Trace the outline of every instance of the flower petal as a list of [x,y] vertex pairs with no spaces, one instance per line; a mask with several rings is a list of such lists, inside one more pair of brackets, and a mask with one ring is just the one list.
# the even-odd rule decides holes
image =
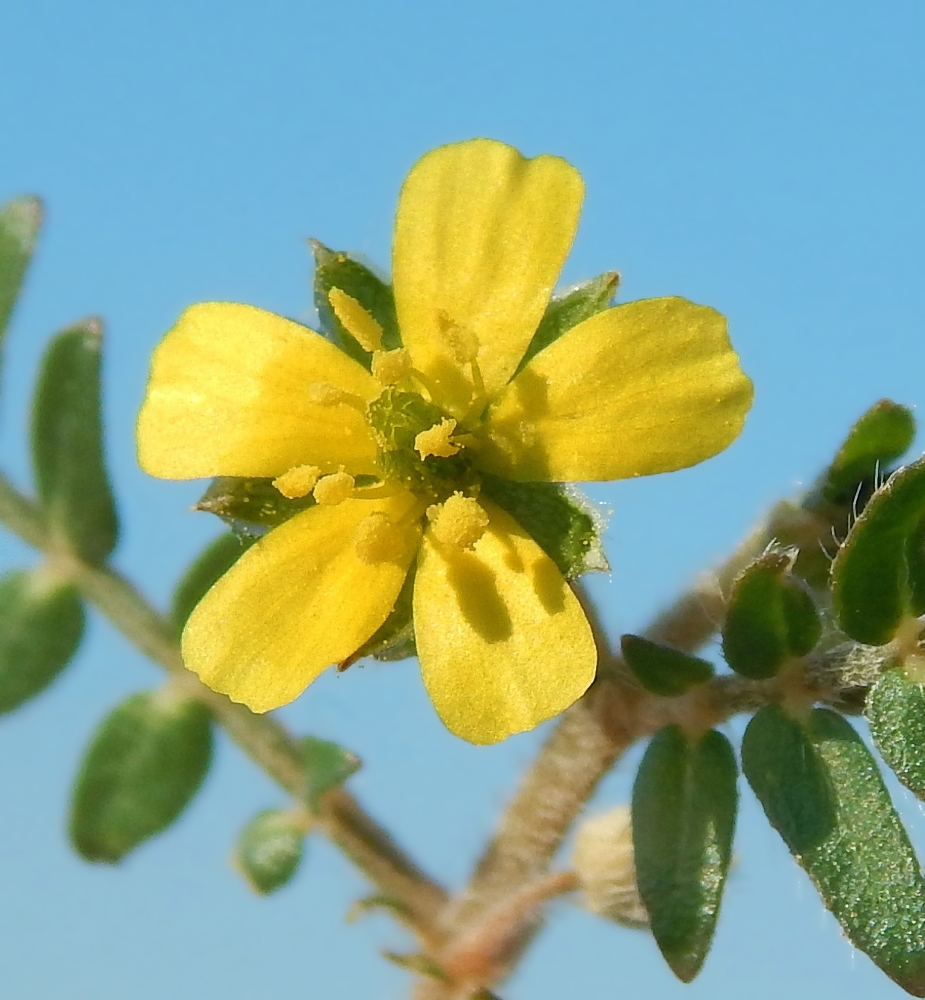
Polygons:
[[441,719],[453,733],[475,744],[488,744],[529,729],[564,710],[585,692],[595,675],[597,653],[590,627],[576,598],[552,561],[512,518],[491,503],[483,503],[491,522],[472,552],[439,544],[431,529],[425,533],[415,581],[413,603],[416,641],[424,682]]
[[361,413],[345,403],[329,405],[309,401],[308,385],[325,382],[368,402],[382,389],[362,367],[316,333],[276,315],[249,306],[226,303],[205,303],[188,308],[154,353],[147,395],[138,420],[139,463],[149,474],[165,478],[196,478],[216,475],[274,477],[297,465],[312,464],[329,473],[342,465],[351,473],[374,473],[375,445]]
[[[292,701],[329,665],[344,660],[364,643],[384,621],[394,605],[421,537],[416,499],[404,493],[377,501],[348,500],[334,507],[315,506],[275,529],[241,557],[204,597],[189,619],[181,639],[184,662],[205,684],[260,713]],[[370,514],[385,513],[404,535],[403,551],[392,559],[372,564],[359,558],[355,543],[361,524]]]
[[437,401],[459,417],[468,409],[473,390],[469,367],[460,367],[450,340],[458,329],[467,341],[478,345],[478,364],[489,396],[505,384],[517,367],[542,316],[576,231],[583,192],[581,175],[565,161],[548,155],[526,160],[514,149],[496,141],[480,139],[439,148],[425,155],[410,172],[400,194],[393,252],[393,283],[402,338],[416,365],[437,388]]
[[633,302],[607,310],[577,325],[539,354],[511,381],[486,415],[486,438],[479,462],[492,472],[521,481],[610,480],[664,472],[691,466],[723,450],[739,435],[754,392],[728,339],[725,318],[715,310],[673,297]]

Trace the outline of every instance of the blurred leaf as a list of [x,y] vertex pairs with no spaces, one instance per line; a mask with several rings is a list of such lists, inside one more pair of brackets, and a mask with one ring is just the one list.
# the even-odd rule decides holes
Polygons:
[[828,501],[836,503],[852,503],[859,484],[872,479],[879,470],[884,471],[888,465],[902,456],[912,444],[916,430],[914,417],[911,410],[888,399],[881,399],[862,415],[850,431],[830,466],[820,478],[816,488]]
[[805,655],[814,647],[821,634],[821,623],[813,601],[800,582],[790,574],[796,555],[794,550],[773,549],[764,553],[743,570],[734,582],[722,634],[723,654],[730,667],[741,675],[758,680],[771,678],[794,656]]
[[873,740],[884,759],[902,783],[920,799],[925,800],[925,687],[905,675],[902,669],[893,669],[884,674],[870,692],[865,711]]
[[256,815],[242,830],[234,850],[233,865],[245,878],[253,890],[261,894],[270,894],[285,886],[294,876],[303,858],[305,833],[297,818],[288,812],[269,810]]
[[[827,709],[814,709],[799,737],[791,728],[799,724],[785,718],[779,708],[765,708],[751,721],[743,743],[743,768],[772,825],[778,830],[853,944],[867,955],[904,990],[917,997],[925,996],[925,881],[907,835],[893,807],[874,758],[858,734],[841,716]],[[813,785],[822,803],[814,802]]]
[[327,792],[343,784],[361,765],[360,758],[336,743],[308,736],[301,739],[303,767],[305,778],[305,801],[313,811],[317,811],[322,797]]
[[83,605],[75,588],[61,581],[44,567],[35,570],[13,572],[0,579],[0,713],[9,712],[39,693],[57,677],[77,650],[83,633],[84,623]]
[[44,356],[33,400],[32,451],[38,494],[51,529],[82,558],[90,562],[103,562],[117,543],[118,525],[115,504],[105,467],[102,429],[100,371],[102,339],[102,328],[99,320],[89,319],[64,330],[53,339]]
[[76,851],[87,860],[114,863],[146,839],[173,824],[200,786],[211,763],[212,741],[210,713],[197,701],[180,697],[168,687],[159,692],[135,694],[117,707],[100,725],[86,752],[76,784],[71,807],[70,836]]
[[870,645],[882,645],[890,641],[905,619],[925,613],[925,556],[915,550],[925,536],[925,458],[896,471],[872,497],[855,523],[838,552],[832,566],[832,591],[833,607],[841,629],[857,641]]
[[632,802],[633,841],[638,885],[657,944],[674,974],[684,982],[689,982],[698,974],[710,947],[730,861],[737,806],[736,766],[731,744],[716,730],[691,741],[678,726],[667,726],[655,734],[648,747],[634,782]]
[[432,958],[424,954],[418,953],[404,954],[388,951],[382,951],[382,956],[391,963],[418,976],[442,982],[447,981],[448,977]]
[[256,539],[242,537],[230,532],[220,536],[208,545],[194,562],[190,565],[174,591],[170,614],[179,634],[193,610],[205,594],[231,567]]
[[552,483],[532,482],[519,483],[483,473],[482,488],[484,495],[506,510],[552,559],[566,579],[573,579],[588,570],[609,570],[601,541],[603,520],[587,498],[575,489]]
[[340,348],[368,369],[371,363],[371,354],[362,348],[336,316],[330,302],[329,296],[332,288],[338,288],[355,300],[377,321],[383,332],[382,344],[384,350],[392,350],[401,346],[401,341],[392,289],[367,267],[344,252],[332,251],[316,240],[309,240],[315,259],[314,301],[322,329]]
[[646,689],[660,696],[675,697],[709,680],[715,672],[712,664],[705,660],[632,634],[624,634],[620,640],[623,657],[635,676]]
[[518,368],[518,372],[539,352],[550,345],[571,328],[612,306],[620,278],[618,272],[606,272],[600,276],[575,285],[552,298]]
[[0,338],[5,332],[12,312],[18,298],[23,280],[34,250],[43,215],[42,201],[33,196],[24,196],[5,203],[0,209]]

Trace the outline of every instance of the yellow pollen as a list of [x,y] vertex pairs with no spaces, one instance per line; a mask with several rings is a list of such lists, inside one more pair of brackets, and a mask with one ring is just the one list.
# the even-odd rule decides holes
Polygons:
[[434,534],[439,542],[455,548],[466,549],[471,548],[482,536],[489,523],[489,516],[474,498],[464,496],[458,492],[450,496],[444,504],[430,506],[426,512]]
[[313,492],[316,502],[321,505],[329,505],[333,506],[339,504],[350,496],[354,488],[354,477],[342,471],[324,476],[318,480]]
[[328,382],[316,382],[308,385],[307,390],[309,402],[324,406],[333,406],[346,401],[352,398],[350,394]]
[[375,564],[399,559],[405,553],[405,539],[402,533],[384,512],[374,512],[360,522],[355,537],[355,550],[359,559],[368,564]]
[[444,457],[450,457],[460,452],[460,447],[450,439],[458,424],[451,418],[443,418],[441,422],[424,431],[418,433],[415,438],[414,447],[423,459],[429,456]]
[[445,342],[449,348],[457,364],[464,364],[474,362],[477,357],[479,349],[478,339],[472,331],[460,326],[447,315],[446,311],[440,310],[438,314],[438,324]]
[[337,287],[331,289],[328,296],[330,303],[337,318],[365,351],[372,352],[382,348],[383,329],[370,313],[355,299]]
[[273,480],[273,486],[285,497],[289,499],[295,499],[303,497],[310,493],[318,481],[321,469],[311,465],[301,465],[291,469],[279,477]]
[[373,354],[371,371],[374,377],[383,385],[394,385],[411,372],[412,363],[410,356],[405,348],[400,348],[389,352],[376,350]]

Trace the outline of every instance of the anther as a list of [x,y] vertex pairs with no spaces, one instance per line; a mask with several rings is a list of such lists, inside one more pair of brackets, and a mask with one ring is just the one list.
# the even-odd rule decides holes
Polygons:
[[371,352],[382,349],[383,328],[358,301],[337,287],[331,289],[328,295],[329,301],[338,320],[360,345],[364,350]]
[[383,385],[394,385],[411,372],[412,366],[411,358],[407,350],[403,348],[387,352],[377,350],[373,353],[371,370],[374,377]]
[[355,537],[355,550],[359,558],[364,562],[372,565],[401,558],[405,550],[405,540],[403,534],[391,521],[386,513],[379,511],[368,515],[358,526]]
[[318,481],[321,470],[317,467],[310,465],[301,465],[291,469],[282,475],[273,480],[273,486],[285,497],[289,499],[297,499],[308,495],[313,489]]
[[413,446],[423,459],[429,456],[444,457],[450,457],[460,452],[460,446],[452,441],[451,438],[458,424],[453,418],[443,418],[439,423],[417,434]]
[[439,310],[437,318],[441,333],[457,364],[473,363],[476,359],[479,349],[479,343],[475,334],[470,330],[459,325],[449,317],[445,311]]
[[306,392],[309,402],[316,405],[331,407],[343,404],[351,407],[361,412],[365,412],[366,404],[363,399],[328,382],[313,382],[306,387]]
[[354,488],[354,478],[345,472],[341,471],[321,477],[315,486],[313,492],[316,502],[321,505],[338,505],[350,496]]
[[441,505],[433,505],[426,511],[432,530],[438,541],[448,546],[461,549],[469,549],[481,538],[489,524],[489,516],[474,498],[466,497],[457,491]]

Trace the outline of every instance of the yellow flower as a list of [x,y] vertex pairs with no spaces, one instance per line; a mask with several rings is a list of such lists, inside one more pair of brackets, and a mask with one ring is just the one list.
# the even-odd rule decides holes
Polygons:
[[354,298],[335,288],[329,302],[337,317],[372,356],[370,372],[320,335],[272,314],[240,304],[208,303],[189,308],[157,349],[137,431],[141,466],[164,478],[267,477],[288,497],[313,495],[318,502],[265,535],[211,590],[193,613],[183,635],[183,658],[205,683],[260,712],[288,703],[331,664],[346,661],[382,626],[412,569],[414,632],[424,683],[447,728],[473,743],[492,743],[560,713],[588,688],[596,669],[596,649],[585,614],[555,563],[511,516],[480,489],[487,474],[519,482],[617,479],[688,467],[722,450],[739,434],[753,394],[717,312],[676,297],[612,307],[578,324],[519,368],[548,303],[577,226],[584,185],[576,169],[551,155],[528,160],[498,141],[477,140],[435,149],[418,161],[401,189],[391,265],[402,348],[382,351],[382,329]]

